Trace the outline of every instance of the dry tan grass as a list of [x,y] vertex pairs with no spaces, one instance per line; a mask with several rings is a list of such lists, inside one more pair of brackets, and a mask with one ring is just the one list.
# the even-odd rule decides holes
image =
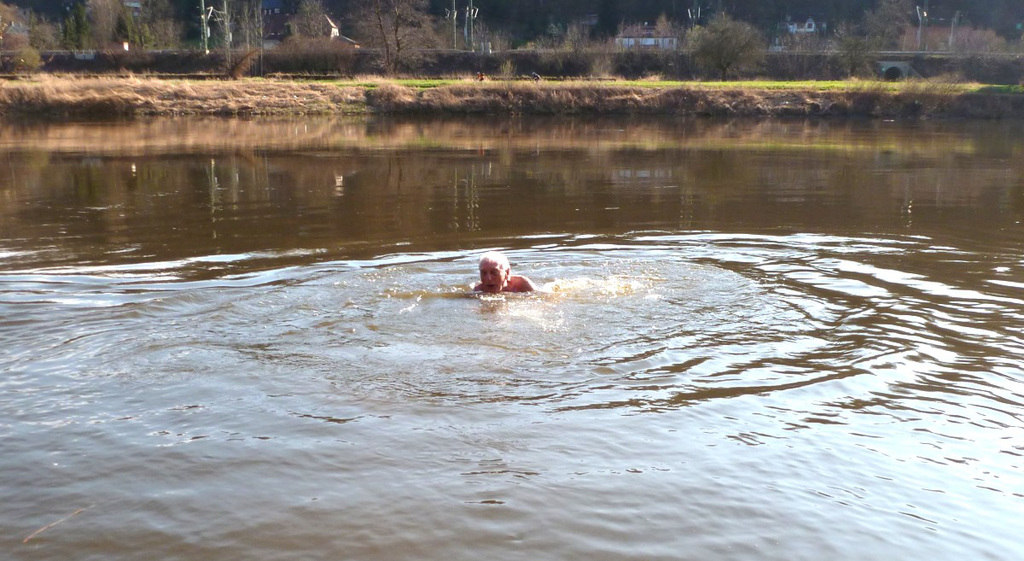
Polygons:
[[0,91],[0,113],[60,116],[207,115],[246,115],[323,114],[357,112],[364,106],[363,92],[357,88],[342,88],[322,83],[263,80],[222,81],[218,80],[183,81],[130,77],[104,78],[84,78],[43,76],[30,80],[10,82]]
[[998,100],[993,96],[964,96],[963,85],[920,82],[897,87],[881,82],[850,83],[849,87],[832,90],[756,89],[737,84],[735,88],[709,88],[694,86],[660,87],[602,81],[474,81],[470,76],[457,82],[433,86],[407,85],[379,76],[364,76],[344,84],[265,79],[223,80],[164,80],[140,77],[92,78],[43,76],[0,83],[0,114],[63,117],[106,117],[152,115],[330,115],[368,113],[544,114],[672,114],[676,115],[795,116],[853,115],[883,117],[915,117],[953,115],[984,116],[986,109],[969,110],[972,104],[991,107],[995,117],[1024,117],[1021,100]]
[[420,92],[409,91],[403,97],[407,100],[405,107],[424,112],[562,114],[653,114],[716,115],[760,115],[781,114],[789,110],[787,105],[775,103],[785,94],[777,93],[768,95],[764,92],[755,93],[742,90],[704,90],[689,88],[654,88],[598,82],[576,81],[555,83],[515,81],[478,84],[458,84],[424,90]]

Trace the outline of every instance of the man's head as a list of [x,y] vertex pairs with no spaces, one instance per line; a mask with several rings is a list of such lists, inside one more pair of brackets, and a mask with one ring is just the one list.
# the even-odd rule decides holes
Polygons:
[[501,292],[508,283],[510,275],[510,265],[508,259],[502,254],[498,252],[488,252],[481,256],[479,263],[479,269],[481,282],[479,288],[482,292]]

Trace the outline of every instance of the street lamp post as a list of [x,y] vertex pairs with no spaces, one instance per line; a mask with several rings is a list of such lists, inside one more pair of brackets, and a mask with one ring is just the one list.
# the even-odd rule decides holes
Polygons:
[[923,8],[920,6],[916,6],[916,10],[919,22],[919,25],[917,35],[917,50],[921,52],[922,48],[923,28],[927,20],[928,12],[928,1],[926,0]]
[[205,0],[200,0],[200,6],[201,10],[200,14],[201,26],[201,42],[204,53],[209,54],[208,42],[209,34],[208,20],[210,15],[205,4]]
[[474,23],[479,11],[479,8],[473,8],[473,0],[470,0],[466,9],[466,39],[468,43],[468,46],[471,51],[475,50],[473,33]]
[[446,18],[451,19],[452,23],[452,48],[453,50],[457,49],[457,15],[456,0],[452,0],[452,7],[450,11],[446,9]]
[[688,8],[687,13],[691,28],[695,27],[699,24],[701,16],[701,12],[702,8],[700,5],[699,1],[694,1],[694,8]]
[[950,35],[949,40],[949,51],[954,51],[955,31],[956,25],[961,13],[960,11],[956,11],[952,19]]

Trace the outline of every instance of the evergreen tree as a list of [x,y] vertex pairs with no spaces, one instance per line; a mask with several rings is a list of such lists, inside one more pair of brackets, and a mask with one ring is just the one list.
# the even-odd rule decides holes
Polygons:
[[85,49],[91,46],[91,27],[87,15],[84,3],[80,2],[74,5],[65,21],[62,36],[62,43],[65,48],[74,50]]
[[153,41],[149,26],[144,22],[140,21],[126,8],[119,12],[117,21],[114,32],[116,40],[120,42],[127,42],[134,49],[144,49],[153,47]]
[[115,27],[114,34],[117,41],[122,42],[134,43],[134,40],[137,33],[134,18],[125,10],[121,10],[118,15],[117,21]]

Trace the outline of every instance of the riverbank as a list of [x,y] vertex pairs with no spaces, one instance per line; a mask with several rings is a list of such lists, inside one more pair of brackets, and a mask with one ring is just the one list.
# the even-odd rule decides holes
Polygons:
[[374,78],[349,81],[314,81],[259,79],[225,80],[166,80],[142,77],[92,78],[44,76],[0,81],[0,115],[8,117],[59,118],[111,118],[190,115],[253,116],[384,114],[638,114],[692,116],[775,116],[913,118],[1024,118],[1024,94],[1020,87],[986,87],[981,85],[934,82],[738,82],[726,83],[635,81],[555,81],[389,80]]

